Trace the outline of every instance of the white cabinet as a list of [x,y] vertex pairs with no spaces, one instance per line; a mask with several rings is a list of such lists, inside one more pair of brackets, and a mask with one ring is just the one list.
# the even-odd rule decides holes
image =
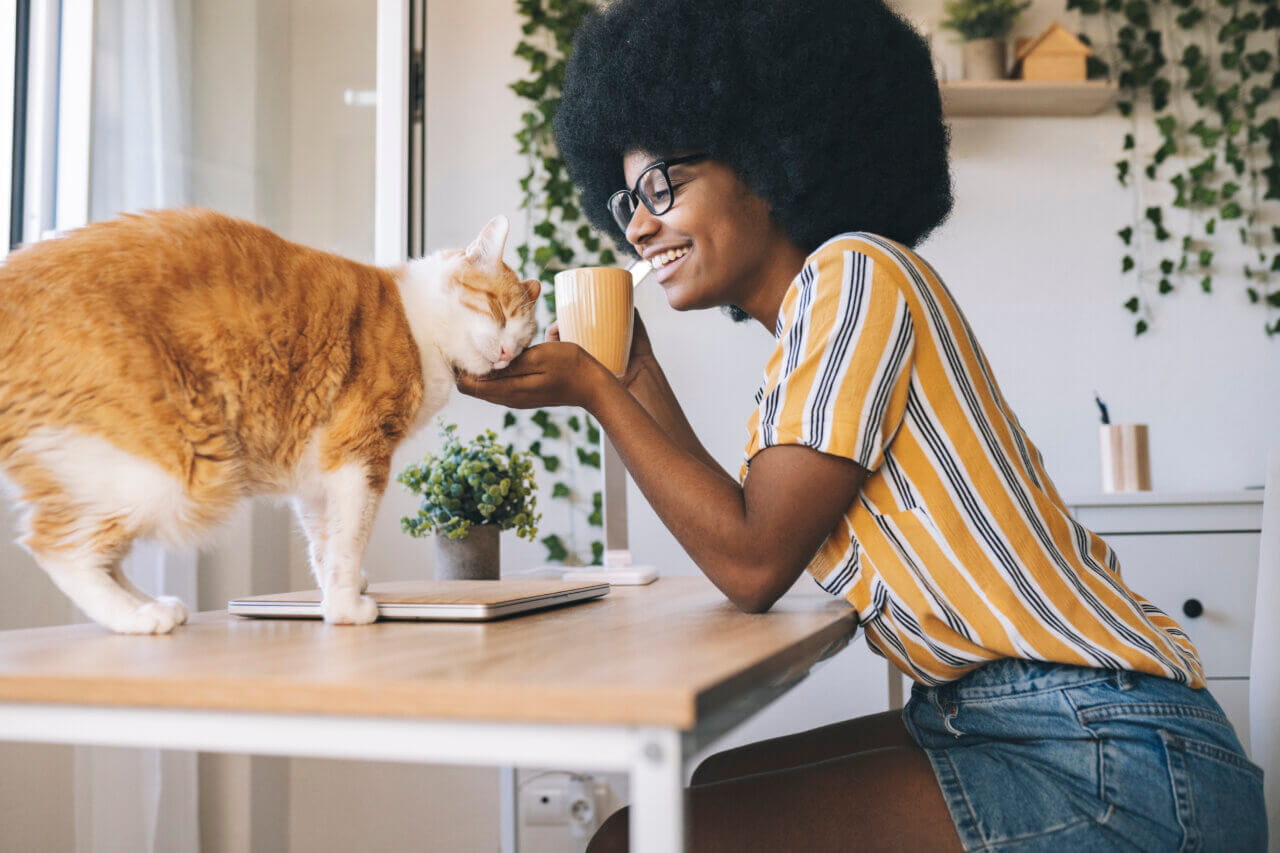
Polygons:
[[1243,744],[1248,748],[1248,682],[1254,601],[1260,542],[1262,490],[1215,494],[1173,495],[1148,492],[1103,495],[1067,501],[1074,515],[1083,525],[1102,536],[1115,549],[1126,585],[1176,619],[1198,647],[1210,690],[1230,717]]

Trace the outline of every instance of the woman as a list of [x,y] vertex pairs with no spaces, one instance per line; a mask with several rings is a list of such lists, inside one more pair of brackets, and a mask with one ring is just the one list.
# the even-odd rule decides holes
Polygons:
[[[635,254],[651,259],[670,306],[680,311],[723,305],[738,319],[759,321],[777,340],[750,422],[745,464],[735,479],[700,444],[667,383],[638,320],[628,373],[618,380],[576,345],[554,341],[531,348],[502,372],[458,380],[463,392],[510,407],[581,405],[601,423],[654,510],[703,572],[743,611],[765,612],[804,570],[854,608],[869,645],[915,679],[904,711],[866,717],[721,753],[697,768],[689,792],[692,850],[799,851],[867,849],[1264,849],[1265,833],[1260,778],[1205,684],[1194,646],[1173,620],[1126,587],[1109,545],[1071,519],[1037,452],[999,391],[982,351],[938,274],[912,249],[950,213],[948,139],[927,46],[878,0],[619,0],[583,25],[575,41],[557,120],[558,141],[589,217]],[[625,849],[626,811],[609,818],[590,849]]]

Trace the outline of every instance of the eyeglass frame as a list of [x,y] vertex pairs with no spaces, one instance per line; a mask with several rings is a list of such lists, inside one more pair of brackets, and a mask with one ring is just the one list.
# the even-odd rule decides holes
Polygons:
[[[606,203],[606,207],[616,223],[624,233],[629,226],[630,220],[625,224],[619,221],[613,210],[613,203],[616,198],[624,195],[630,198],[633,204],[632,218],[638,209],[637,200],[653,215],[660,216],[669,211],[674,203],[674,191],[668,169],[673,166],[686,164],[707,158],[707,154],[702,153],[667,159],[659,160],[645,168],[637,178],[633,189],[620,189],[611,194]],[[654,169],[659,169],[670,191],[668,203],[662,210],[658,210],[650,202],[645,194],[640,193],[640,186],[646,175]]]

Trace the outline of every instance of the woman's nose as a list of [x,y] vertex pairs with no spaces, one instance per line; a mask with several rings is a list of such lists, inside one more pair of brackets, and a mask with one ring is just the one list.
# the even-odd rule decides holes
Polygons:
[[657,217],[651,213],[642,203],[633,214],[625,232],[625,237],[633,246],[637,246],[645,237],[650,236],[661,226]]

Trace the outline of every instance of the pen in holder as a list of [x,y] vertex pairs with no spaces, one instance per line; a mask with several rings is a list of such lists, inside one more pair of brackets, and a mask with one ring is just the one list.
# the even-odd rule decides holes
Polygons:
[[1148,428],[1146,424],[1105,424],[1099,427],[1102,488],[1107,493],[1119,492],[1150,491],[1151,487],[1148,441]]

